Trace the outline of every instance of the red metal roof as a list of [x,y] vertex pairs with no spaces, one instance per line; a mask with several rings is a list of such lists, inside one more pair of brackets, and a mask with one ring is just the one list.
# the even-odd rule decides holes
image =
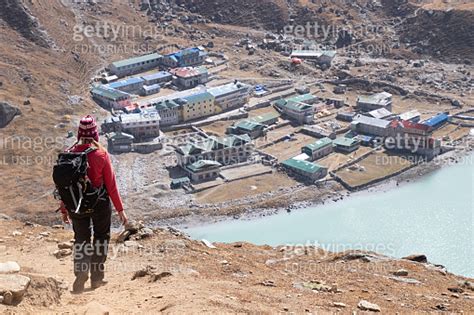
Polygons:
[[429,126],[422,124],[413,122],[406,120],[393,120],[390,125],[393,128],[398,128],[396,127],[408,129],[413,129],[425,131],[430,131],[431,128]]

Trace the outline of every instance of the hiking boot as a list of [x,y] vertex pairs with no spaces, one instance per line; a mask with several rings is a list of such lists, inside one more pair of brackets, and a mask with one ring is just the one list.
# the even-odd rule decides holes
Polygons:
[[107,285],[108,281],[102,280],[98,280],[100,281],[95,281],[91,282],[91,289],[94,290],[100,287]]
[[85,280],[80,278],[76,278],[73,284],[73,288],[71,293],[76,294],[80,294],[84,292],[85,284],[85,283],[87,280],[87,279]]

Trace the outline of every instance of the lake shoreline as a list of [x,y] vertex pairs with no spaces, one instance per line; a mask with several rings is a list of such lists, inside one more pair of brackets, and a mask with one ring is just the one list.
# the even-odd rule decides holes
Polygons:
[[285,212],[289,213],[307,208],[313,208],[341,201],[347,198],[375,193],[384,193],[415,181],[423,179],[423,177],[445,167],[449,167],[457,164],[465,158],[472,154],[472,145],[466,150],[456,149],[445,153],[428,162],[424,162],[409,169],[402,173],[371,185],[363,189],[352,192],[344,189],[335,191],[332,191],[325,187],[322,189],[324,198],[315,200],[306,200],[294,203],[295,204],[271,208],[255,208],[250,211],[235,215],[224,215],[194,214],[181,217],[176,217],[165,219],[152,220],[150,223],[154,226],[170,226],[185,231],[189,228],[206,225],[210,225],[227,221],[231,222],[237,220],[249,221]]

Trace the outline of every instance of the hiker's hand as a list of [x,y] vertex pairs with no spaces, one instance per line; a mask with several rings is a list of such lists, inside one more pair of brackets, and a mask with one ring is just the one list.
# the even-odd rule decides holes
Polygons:
[[63,223],[70,225],[68,224],[70,224],[70,220],[68,214],[69,213],[62,213],[62,219]]
[[119,219],[123,225],[126,225],[128,223],[128,219],[126,214],[125,211],[121,211],[119,212],[118,213]]

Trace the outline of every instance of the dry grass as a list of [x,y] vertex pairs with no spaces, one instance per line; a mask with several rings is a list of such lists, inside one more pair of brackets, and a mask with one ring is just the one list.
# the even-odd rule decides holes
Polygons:
[[[366,184],[372,181],[397,173],[410,167],[413,164],[402,155],[394,155],[383,152],[375,152],[356,164],[357,168],[352,170],[353,169],[346,168],[339,171],[336,174],[350,186],[355,187]],[[364,171],[360,171],[359,167],[364,169]]]
[[297,184],[294,180],[280,173],[274,173],[231,182],[222,185],[196,194],[196,200],[201,203],[218,203],[247,197],[276,190],[282,187],[290,187]]
[[463,137],[468,135],[470,131],[470,128],[466,127],[460,127],[456,125],[452,124],[447,124],[442,127],[434,132],[433,135],[436,138],[443,138],[446,136],[450,137],[451,140],[457,140]]
[[278,114],[278,111],[272,106],[267,106],[269,107],[265,107],[253,110],[249,112],[249,117],[255,117],[260,115],[272,113],[273,114]]
[[280,161],[283,161],[298,155],[301,153],[301,148],[306,145],[314,142],[318,139],[301,133],[297,133],[294,137],[295,140],[287,141],[283,141],[264,149],[264,153],[265,152],[274,156]]
[[227,128],[231,126],[236,122],[239,120],[227,120],[225,121],[218,121],[202,127],[202,128],[206,133],[213,134],[217,136],[221,136],[225,135]]

